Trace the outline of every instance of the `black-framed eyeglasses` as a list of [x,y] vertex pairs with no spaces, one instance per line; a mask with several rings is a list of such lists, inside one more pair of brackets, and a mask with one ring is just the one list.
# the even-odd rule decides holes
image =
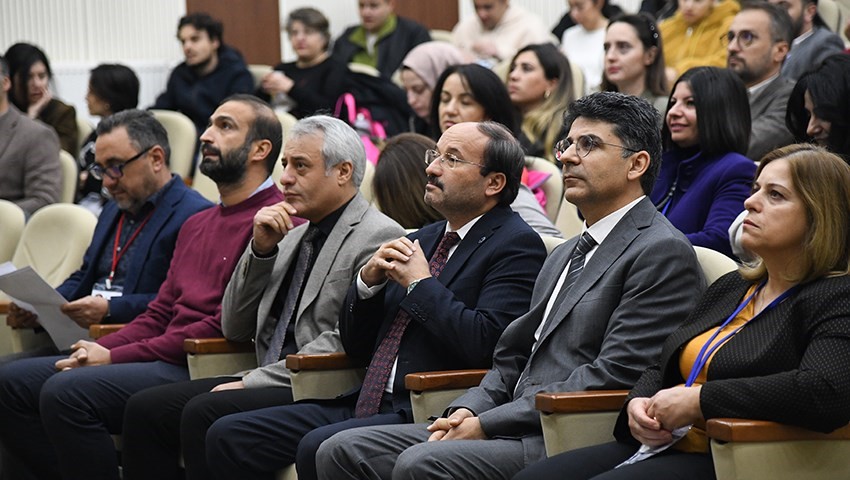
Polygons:
[[480,164],[471,162],[461,159],[450,153],[446,153],[442,154],[436,150],[430,149],[426,151],[424,160],[426,166],[430,166],[435,160],[439,159],[442,166],[448,164],[449,169],[454,169],[458,163],[473,165],[479,167],[484,167]]
[[746,48],[752,45],[754,41],[760,38],[754,32],[747,30],[742,30],[737,33],[730,31],[720,37],[720,41],[724,46],[728,46],[737,39],[740,48]]
[[575,145],[576,154],[580,157],[584,158],[595,148],[600,145],[604,145],[619,148],[636,154],[639,150],[632,149],[624,146],[600,141],[588,135],[583,135],[578,137],[575,142],[567,138],[565,138],[556,143],[554,147],[554,157],[560,161],[562,156],[571,145]]
[[88,167],[88,170],[93,177],[97,180],[102,181],[105,176],[115,180],[117,180],[123,177],[123,171],[126,166],[137,159],[141,158],[153,148],[153,145],[144,149],[137,154],[120,164],[104,167],[96,163],[94,163]]

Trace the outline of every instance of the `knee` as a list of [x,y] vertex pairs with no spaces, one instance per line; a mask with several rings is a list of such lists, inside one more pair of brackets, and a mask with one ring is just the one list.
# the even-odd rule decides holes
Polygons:
[[211,469],[215,471],[215,465],[222,465],[235,463],[249,451],[243,448],[239,445],[242,436],[233,434],[234,425],[239,421],[230,416],[225,416],[213,422],[206,432],[206,452],[207,462]]
[[394,480],[426,478],[445,478],[438,474],[445,473],[445,469],[439,459],[439,455],[435,455],[427,451],[428,443],[423,443],[412,446],[403,451],[397,458],[393,471],[392,477]]
[[[346,472],[354,472],[356,468],[355,461],[354,446],[359,445],[348,438],[357,430],[355,429],[340,432],[321,443],[316,452],[315,461],[317,471],[319,479],[329,479],[342,478],[341,473]],[[341,472],[337,474],[335,472]]]
[[43,385],[39,398],[39,407],[42,417],[46,423],[54,419],[59,418],[62,414],[75,409],[84,408],[84,403],[80,396],[80,391],[87,389],[82,384],[83,382],[75,375],[73,371],[67,371],[51,376]]
[[158,404],[146,389],[133,395],[128,399],[125,410],[123,431],[125,436],[129,435],[138,430],[144,430],[156,426],[159,422],[154,418],[154,413],[157,409]]

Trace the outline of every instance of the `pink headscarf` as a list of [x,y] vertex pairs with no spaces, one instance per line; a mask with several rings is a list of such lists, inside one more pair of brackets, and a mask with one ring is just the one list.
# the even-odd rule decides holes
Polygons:
[[464,55],[460,50],[450,43],[438,41],[431,41],[417,46],[410,51],[404,59],[402,63],[402,68],[409,68],[420,77],[428,86],[432,90],[434,89],[436,82],[441,73],[448,67],[452,65],[466,63]]

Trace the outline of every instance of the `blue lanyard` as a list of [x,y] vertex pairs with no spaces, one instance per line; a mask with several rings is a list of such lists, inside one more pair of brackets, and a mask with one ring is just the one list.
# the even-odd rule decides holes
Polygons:
[[[748,296],[716,330],[709,339],[703,346],[697,356],[691,371],[685,384],[688,388],[693,385],[701,371],[713,353],[733,336],[739,332],[748,322],[743,324],[722,338],[713,346],[709,347],[719,334],[749,303],[753,298],[764,286],[767,281],[763,281],[750,296]],[[757,315],[753,317],[750,321],[754,320],[758,316],[774,308],[796,291],[797,286],[793,286],[784,292],[776,298]]]

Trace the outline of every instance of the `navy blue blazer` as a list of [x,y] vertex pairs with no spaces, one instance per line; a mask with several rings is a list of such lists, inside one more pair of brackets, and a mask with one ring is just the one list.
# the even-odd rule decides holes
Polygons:
[[[396,410],[410,412],[409,394],[403,383],[405,374],[423,371],[490,367],[495,344],[508,324],[528,311],[535,280],[546,257],[545,247],[538,234],[508,207],[497,206],[482,217],[459,244],[439,277],[422,280],[408,296],[401,285],[391,281],[378,295],[366,300],[358,299],[356,284],[350,287],[340,319],[340,335],[346,353],[360,364],[367,364],[401,307],[413,317],[402,338],[393,386],[393,403]],[[446,221],[441,221],[423,228],[407,236],[412,240],[418,239],[427,259],[432,256],[445,231]]]
[[[131,256],[123,261],[130,261],[124,284],[123,296],[110,300],[110,314],[109,323],[127,323],[143,312],[156,295],[168,272],[178,233],[185,220],[200,211],[213,205],[195,191],[186,186],[180,177],[176,176],[173,184],[160,201],[153,214],[134,242],[135,246],[131,252]],[[57,289],[67,300],[72,301],[90,295],[96,279],[95,273],[98,260],[111,246],[114,239],[114,230],[121,213],[115,201],[110,201],[105,206],[99,217],[91,243],[85,253],[82,267],[65,280]]]

